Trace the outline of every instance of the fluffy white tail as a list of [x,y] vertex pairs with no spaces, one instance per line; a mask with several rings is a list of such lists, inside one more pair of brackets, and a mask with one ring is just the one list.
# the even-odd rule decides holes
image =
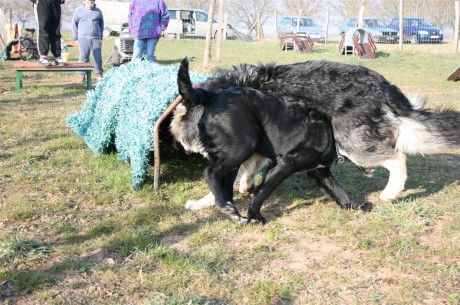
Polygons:
[[411,102],[415,109],[408,117],[399,117],[399,131],[396,146],[396,150],[407,153],[413,154],[422,153],[432,153],[446,148],[460,146],[460,140],[460,113],[452,110],[447,110],[435,111],[423,108],[427,99],[418,95],[409,97]]

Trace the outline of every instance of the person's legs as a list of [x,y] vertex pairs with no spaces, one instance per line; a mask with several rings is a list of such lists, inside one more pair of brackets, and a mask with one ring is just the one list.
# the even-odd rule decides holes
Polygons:
[[146,59],[150,62],[154,62],[156,59],[155,52],[156,46],[159,40],[160,39],[149,38],[151,39],[147,39],[146,48]]
[[148,40],[144,39],[135,39],[134,42],[133,59],[141,59],[145,48],[146,42]]
[[91,39],[91,47],[94,60],[93,65],[94,63],[94,70],[96,74],[98,80],[102,78],[103,67],[102,66],[102,50],[101,52],[102,46],[102,40],[100,39]]
[[78,38],[79,48],[79,62],[81,63],[85,63],[89,62],[90,53],[91,49],[91,41],[88,39],[80,38],[79,40]]
[[[89,62],[91,47],[90,40],[81,38],[79,40],[78,38],[79,50],[79,62],[82,63],[87,63]],[[85,73],[83,72],[79,72],[81,82],[85,80]]]
[[54,56],[56,60],[61,58],[61,35],[60,31],[61,15],[61,5],[59,0],[55,0],[52,9],[50,16],[50,33],[49,31],[50,39],[50,45],[51,51]]
[[50,10],[48,6],[46,1],[40,1],[34,5],[34,10],[36,18],[37,24],[37,41],[38,49],[41,60],[46,58],[48,54],[49,50],[50,37],[48,32],[49,26],[49,22]]

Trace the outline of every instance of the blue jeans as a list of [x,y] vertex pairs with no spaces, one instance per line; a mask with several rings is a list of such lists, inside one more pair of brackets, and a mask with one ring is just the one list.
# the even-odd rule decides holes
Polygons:
[[156,46],[159,40],[160,39],[151,38],[147,38],[149,39],[135,39],[134,43],[133,58],[134,59],[141,59],[145,49],[146,57],[147,61],[152,62],[156,61],[155,52]]
[[95,39],[86,39],[80,38],[82,39],[78,39],[79,47],[79,63],[85,63],[90,62],[90,54],[92,51],[94,62],[93,60],[94,67],[94,71],[99,74],[103,72],[102,61],[102,40],[94,38]]

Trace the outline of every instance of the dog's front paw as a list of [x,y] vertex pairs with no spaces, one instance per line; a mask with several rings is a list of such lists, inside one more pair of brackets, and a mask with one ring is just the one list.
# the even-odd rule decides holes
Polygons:
[[233,221],[240,224],[244,224],[248,223],[248,219],[240,215],[238,211],[234,205],[230,202],[227,202],[224,206],[220,208],[220,212],[226,215]]
[[250,224],[256,224],[265,225],[266,223],[266,218],[261,215],[260,211],[253,211],[250,209],[248,210],[248,214],[247,223]]
[[365,201],[361,203],[360,203],[358,207],[356,207],[362,210],[362,211],[369,212],[373,209],[373,204],[370,202]]
[[372,210],[373,206],[374,205],[370,202],[365,201],[363,202],[354,202],[354,201],[350,203],[344,205],[343,208],[348,209],[360,209],[360,210],[368,212]]

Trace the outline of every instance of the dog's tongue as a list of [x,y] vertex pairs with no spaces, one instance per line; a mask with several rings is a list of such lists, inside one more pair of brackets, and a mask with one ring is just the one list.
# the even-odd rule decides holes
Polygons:
[[373,176],[375,169],[370,167],[365,167],[367,168],[363,168],[363,173],[364,171],[365,175],[369,176]]

